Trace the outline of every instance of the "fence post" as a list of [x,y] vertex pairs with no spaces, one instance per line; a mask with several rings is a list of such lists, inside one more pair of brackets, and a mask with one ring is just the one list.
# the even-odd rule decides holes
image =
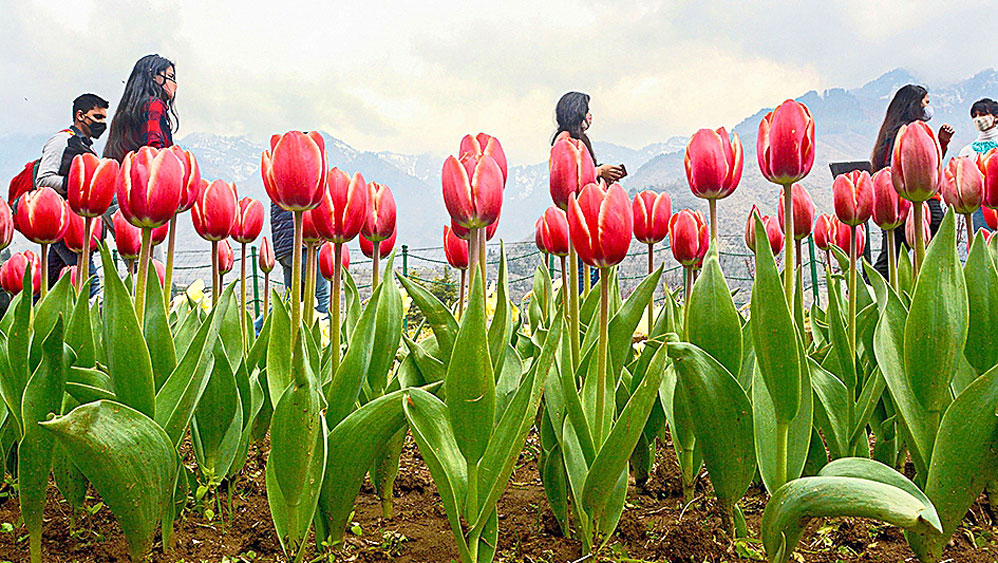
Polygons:
[[549,275],[553,280],[555,276],[555,266],[554,259],[553,255],[549,254],[547,256]]
[[252,270],[254,305],[254,318],[260,317],[260,305],[257,255],[257,249],[255,245],[251,247]]
[[[402,273],[403,277],[408,277],[408,245],[404,244],[402,246],[402,267],[403,271]],[[407,334],[408,326],[408,320],[407,315],[403,319],[403,328]]]
[[815,258],[814,239],[813,234],[809,236],[808,243],[810,262],[810,267],[812,286],[812,290],[814,301],[820,308],[820,298],[818,286],[818,281],[816,263]]

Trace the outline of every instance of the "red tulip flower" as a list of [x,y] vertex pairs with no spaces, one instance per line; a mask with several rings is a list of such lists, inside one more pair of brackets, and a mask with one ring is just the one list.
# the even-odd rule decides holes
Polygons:
[[634,236],[640,242],[647,244],[655,244],[662,241],[668,234],[669,221],[672,215],[671,199],[667,193],[645,190],[636,195],[632,203]]
[[552,199],[557,207],[567,210],[569,201],[571,195],[580,193],[583,187],[596,181],[595,165],[587,147],[582,141],[563,134],[557,139],[550,152],[549,163],[549,186]]
[[68,265],[63,267],[58,276],[58,280],[68,275],[70,278],[70,283],[73,287],[77,287],[77,277],[78,265]]
[[23,278],[29,263],[31,266],[31,273],[33,294],[38,294],[41,289],[41,262],[35,253],[31,251],[17,252],[0,266],[0,288],[14,296],[21,291],[23,286]]
[[237,242],[248,244],[254,242],[259,236],[263,227],[265,213],[263,204],[259,201],[249,197],[244,197],[239,200],[238,209],[233,226],[231,234],[232,238]]
[[833,194],[835,210],[838,219],[847,225],[854,226],[864,223],[871,217],[873,210],[873,186],[870,174],[866,171],[857,170],[837,176],[833,183]]
[[[921,228],[922,226],[922,232],[923,240],[927,245],[930,240],[931,236],[930,221],[931,223],[931,214],[928,206],[922,206],[922,214],[923,218]],[[914,241],[916,236],[915,223],[914,219],[916,214],[910,212],[909,215],[906,219],[905,224],[905,235],[907,241]]]
[[117,198],[120,208],[127,219],[134,225],[141,228],[151,228],[158,227],[166,223],[174,216],[179,205],[184,185],[185,170],[184,165],[170,149],[160,150],[147,146],[126,155],[121,166],[117,188]]
[[204,239],[210,241],[220,241],[228,237],[232,232],[236,219],[239,207],[237,194],[235,185],[221,180],[215,180],[202,190],[199,194],[192,209],[192,218],[195,230]]
[[557,207],[552,206],[546,209],[535,225],[535,242],[541,251],[550,254],[561,257],[567,256],[569,252],[569,227],[566,213]]
[[737,188],[743,169],[743,152],[741,143],[737,133],[733,133],[730,139],[724,127],[715,130],[701,129],[692,136],[685,150],[685,168],[690,189],[695,196],[706,199],[722,199],[730,195]]
[[507,161],[504,152],[498,139],[490,135],[483,133],[479,133],[475,136],[467,134],[462,140],[460,146],[460,156],[470,153],[476,156],[485,155],[491,156],[495,160],[501,171],[504,186],[507,178]]
[[572,242],[583,262],[594,267],[605,268],[619,264],[626,257],[633,231],[633,216],[629,199],[624,189],[618,184],[614,184],[605,190],[597,184],[588,184],[577,197],[570,195],[568,215],[569,234]]
[[[452,219],[451,228],[456,236],[464,240],[469,241],[472,234],[472,230],[456,224]],[[485,228],[486,241],[492,240],[493,237],[497,229],[499,222],[499,217],[497,220]]]
[[478,155],[467,153],[459,160],[452,155],[445,160],[442,171],[442,181],[444,202],[452,219],[456,224],[468,228],[478,228],[485,227],[496,221],[500,213],[505,180],[500,167],[494,158],[486,154]]
[[186,211],[192,208],[202,188],[202,180],[198,163],[194,155],[178,146],[174,145],[170,149],[184,165],[184,175],[179,205],[177,211],[178,213]]
[[[794,240],[798,241],[805,238],[811,234],[814,219],[815,209],[812,199],[806,189],[798,183],[794,183],[791,189],[793,223],[794,231],[793,236]],[[781,232],[785,231],[785,222],[783,213],[778,212],[775,217],[778,221],[778,225]],[[785,188],[781,188],[777,209],[782,209]]]
[[911,206],[909,201],[900,197],[894,188],[891,169],[886,167],[872,175],[873,195],[873,206],[872,219],[877,226],[884,230],[892,230],[901,226]]
[[119,163],[113,159],[101,159],[91,153],[83,153],[73,158],[70,167],[66,186],[69,206],[76,214],[86,217],[97,217],[106,212],[113,200],[119,172]]
[[914,202],[922,202],[934,197],[939,190],[942,177],[942,150],[934,132],[924,121],[919,120],[910,124],[901,126],[894,142],[891,165],[892,177],[895,189],[900,196]]
[[[323,278],[328,281],[332,281],[334,276],[334,243],[326,243],[321,246],[318,252],[318,269]],[[345,269],[349,269],[350,259],[349,247],[345,245],[342,246],[341,266]]]
[[15,220],[16,228],[30,241],[40,244],[51,244],[62,239],[68,226],[70,210],[64,199],[53,189],[49,187],[43,187],[24,194],[17,205]]
[[[397,231],[393,231],[392,235],[388,238],[378,242],[378,257],[384,257],[390,255],[394,248],[397,237]],[[368,258],[374,258],[375,243],[362,235],[358,239],[361,252]]]
[[[62,240],[69,250],[78,254],[83,252],[84,224],[84,218],[74,213],[69,213],[68,227]],[[93,218],[93,222],[89,248],[91,252],[97,249],[99,242],[103,237],[103,225],[101,217]]]
[[114,213],[112,220],[116,245],[119,255],[126,260],[133,260],[138,258],[140,252],[141,242],[141,229],[132,225],[126,220],[120,209]]
[[282,135],[274,135],[271,139],[271,150],[263,152],[261,166],[264,186],[272,201],[282,208],[291,211],[302,211],[315,208],[318,204],[326,185],[327,168],[324,141],[321,135],[315,131],[304,133],[297,131],[291,131]]
[[943,198],[946,203],[954,208],[955,212],[964,215],[972,213],[982,206],[984,194],[984,176],[975,161],[968,157],[955,157],[950,159],[944,171],[944,181],[941,189]]
[[469,264],[469,254],[467,241],[458,238],[450,227],[445,225],[444,230],[443,246],[446,258],[451,267],[464,270],[468,268]]
[[151,262],[156,272],[160,282],[161,286],[165,283],[165,264],[157,259],[151,259]]
[[983,205],[992,209],[998,208],[998,158],[994,158],[998,153],[998,149],[991,149],[986,153],[978,155],[977,162],[978,166],[984,177],[984,184]]
[[[848,254],[850,245],[850,226],[835,219],[835,238],[834,243],[842,249]],[[864,225],[856,225],[857,245],[857,256],[862,255],[865,249],[866,239],[866,230]]]
[[395,235],[396,219],[397,212],[395,199],[391,191],[387,186],[374,182],[367,182],[369,203],[367,219],[360,232],[361,236],[371,241],[383,241]]
[[317,245],[323,241],[323,238],[320,234],[316,226],[316,222],[314,210],[303,211],[302,227],[303,233],[303,243],[308,246]]
[[369,191],[363,176],[358,172],[351,177],[337,167],[328,171],[327,180],[327,188],[324,192],[317,207],[310,212],[315,231],[325,240],[335,243],[345,243],[355,238],[368,221],[369,213]]
[[826,214],[820,214],[815,221],[813,231],[815,245],[822,251],[828,251],[834,242],[837,231],[836,219],[832,215]]
[[275,258],[272,246],[268,238],[264,237],[261,244],[259,258],[259,264],[260,268],[264,273],[264,321],[269,311],[269,281],[270,273],[273,269],[275,265]]
[[814,130],[814,121],[806,105],[792,100],[788,100],[762,118],[759,127],[757,141],[757,156],[759,165],[764,177],[771,182],[786,185],[799,181],[809,173],[813,164],[815,143]]
[[12,211],[7,202],[0,198],[0,251],[10,245],[13,237],[14,227],[14,220]]
[[234,264],[234,254],[230,245],[227,240],[218,241],[217,248],[218,263],[219,275],[223,275],[231,271]]
[[985,222],[988,227],[993,230],[998,228],[998,212],[988,207],[982,207],[982,211],[984,216]]
[[694,266],[703,259],[709,246],[709,233],[707,223],[701,212],[688,209],[683,209],[673,215],[670,221],[669,235],[672,252],[675,259],[686,267]]
[[778,255],[784,244],[784,234],[776,218],[769,216],[762,216],[758,210],[757,206],[753,205],[746,223],[745,234],[745,241],[748,248],[754,252],[756,251],[755,218],[758,214],[763,224],[770,246],[774,255]]

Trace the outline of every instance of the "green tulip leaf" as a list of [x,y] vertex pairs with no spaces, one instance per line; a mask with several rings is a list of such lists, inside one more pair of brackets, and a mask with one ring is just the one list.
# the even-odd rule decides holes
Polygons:
[[737,376],[741,366],[742,352],[741,323],[733,302],[730,290],[722,272],[716,252],[709,251],[703,270],[692,288],[689,307],[690,314],[686,325],[688,341],[716,359],[728,372]]
[[[776,415],[770,398],[757,366],[751,392],[752,400],[756,455],[759,470],[767,490],[774,491],[774,484],[778,482],[776,471],[777,439]],[[787,450],[787,482],[801,476],[805,465],[810,444],[813,421],[813,393],[810,381],[810,371],[806,369],[804,379],[800,388],[800,408],[797,415],[789,424]]]
[[156,389],[159,390],[176,366],[177,358],[165,308],[162,286],[155,268],[151,266],[148,270],[148,275],[145,310],[143,321],[144,329],[143,333],[148,346]]
[[376,334],[379,309],[390,284],[382,283],[375,289],[371,299],[363,310],[351,338],[349,347],[338,367],[336,374],[324,391],[327,403],[326,420],[328,426],[334,428],[353,410],[370,365]]
[[440,346],[442,357],[450,357],[458,331],[458,324],[450,310],[444,304],[425,288],[403,276],[396,274],[396,278],[402,285],[411,299],[413,304],[420,310],[429,324]]
[[[306,440],[300,445],[310,452],[301,460],[308,465],[301,468],[304,477],[301,490],[297,496],[297,502],[292,504],[285,499],[277,474],[279,463],[275,463],[274,454],[276,450],[272,449],[266,468],[266,493],[272,519],[279,541],[289,560],[299,561],[305,547],[308,532],[316,512],[321,486],[324,480],[327,456],[326,448],[328,432],[323,418],[317,414],[310,417],[319,430],[316,434],[298,437],[299,440]],[[282,396],[281,401],[293,402],[298,386],[293,386]],[[312,389],[312,395],[318,397],[317,393]]]
[[985,373],[998,363],[998,273],[986,247],[986,242],[983,235],[975,238],[964,268],[964,275],[969,308],[969,320],[964,355],[979,375]]
[[270,299],[273,305],[269,318],[271,323],[267,349],[267,385],[271,405],[277,405],[282,395],[294,380],[291,370],[292,333],[290,315],[283,301],[275,289]]
[[91,323],[88,295],[81,293],[70,317],[65,336],[65,341],[76,352],[76,365],[83,367],[93,367],[96,362],[95,337]]

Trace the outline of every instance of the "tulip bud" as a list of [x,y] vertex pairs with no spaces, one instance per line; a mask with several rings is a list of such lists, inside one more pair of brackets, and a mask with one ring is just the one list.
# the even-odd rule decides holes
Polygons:
[[828,251],[830,247],[834,242],[837,230],[836,219],[832,216],[828,214],[821,214],[816,218],[813,229],[814,243],[821,251]]
[[970,214],[980,208],[984,198],[984,177],[975,161],[968,157],[953,157],[949,162],[944,171],[944,181],[942,185],[942,193],[944,201],[949,205],[953,207],[955,212],[961,214]]
[[210,241],[219,241],[228,237],[232,232],[239,208],[238,197],[235,185],[221,180],[215,180],[202,190],[199,194],[192,209],[192,218],[195,230],[204,239]]
[[557,256],[567,256],[569,252],[569,229],[566,213],[558,208],[553,206],[546,209],[535,225],[535,242],[538,248],[543,252]]
[[806,104],[788,100],[762,118],[759,127],[757,141],[757,156],[759,165],[764,177],[771,182],[784,185],[799,181],[809,173],[814,161],[814,121]]
[[[813,202],[808,192],[802,185],[796,183],[792,185],[791,192],[794,234],[793,232],[794,240],[800,240],[807,237],[811,233],[815,209]],[[783,212],[777,212],[776,216],[781,233],[785,231],[785,221]],[[781,188],[780,197],[777,207],[778,210],[782,210],[784,195],[784,189]],[[778,250],[773,252],[778,255]]]
[[[70,251],[77,253],[82,252],[84,246],[83,242],[84,232],[84,218],[74,213],[68,213],[68,225],[63,238],[64,243]],[[89,250],[93,251],[97,249],[99,242],[103,237],[103,225],[101,217],[96,217],[92,222],[92,229]]]
[[998,148],[990,150],[986,153],[978,155],[977,162],[978,166],[984,177],[984,182],[983,205],[992,209],[998,208],[998,158],[994,158],[998,153]]
[[[835,244],[848,254],[850,246],[851,227],[835,219]],[[856,228],[857,242],[857,256],[862,255],[865,249],[866,239],[866,234],[865,225],[858,225]]]
[[[331,281],[334,276],[334,271],[333,267],[335,254],[334,243],[326,242],[320,248],[318,254],[318,269],[321,276],[325,279]],[[342,248],[341,264],[344,269],[348,269],[350,260],[349,255],[349,248],[343,243]]]
[[672,215],[671,199],[667,193],[647,190],[636,194],[632,205],[634,233],[636,240],[646,244],[655,244],[661,242],[668,234],[668,225]]
[[629,199],[625,191],[620,185],[615,183],[605,190],[597,184],[588,184],[577,197],[573,194],[569,198],[568,223],[571,240],[581,260],[590,266],[602,268],[617,265],[626,257],[633,231],[633,216]]
[[12,211],[7,202],[0,198],[0,251],[9,246],[12,240],[14,229],[14,221]]
[[572,138],[567,135],[562,135],[556,140],[550,152],[549,163],[549,188],[553,202],[559,208],[567,210],[570,196],[581,192],[582,188],[588,184],[596,182],[595,165],[587,147],[581,140]]
[[306,134],[298,131],[291,131],[282,135],[274,135],[271,139],[271,150],[263,152],[261,166],[264,186],[272,201],[280,207],[290,211],[302,211],[315,208],[319,203],[326,185],[327,167],[324,140],[318,132],[313,131]]
[[126,155],[121,165],[117,187],[117,198],[119,207],[125,216],[134,226],[154,228],[165,224],[174,216],[179,205],[184,185],[185,170],[184,165],[172,150],[166,149],[160,150],[146,146]]
[[[393,231],[390,237],[384,240],[378,241],[379,257],[384,257],[390,255],[396,242],[397,232]],[[358,238],[361,251],[367,258],[373,258],[374,254],[375,242],[368,239],[362,235]]]
[[981,207],[984,216],[985,222],[988,227],[993,230],[998,229],[998,212],[991,208],[987,207]]
[[895,189],[900,196],[911,201],[925,201],[931,198],[938,192],[941,179],[942,151],[934,132],[924,121],[918,120],[910,124],[901,126],[895,139],[891,160],[892,179]]
[[63,277],[68,275],[70,278],[70,283],[73,287],[77,287],[77,277],[78,265],[68,265],[63,267],[58,276],[59,280]]
[[87,217],[95,217],[101,215],[107,211],[114,197],[119,171],[119,163],[113,159],[100,159],[92,153],[83,153],[74,157],[71,163],[66,186],[69,206],[76,214]]
[[706,220],[701,212],[688,209],[684,209],[671,216],[669,231],[670,244],[674,258],[684,266],[689,267],[696,266],[705,256],[709,246],[709,229]]
[[874,223],[883,230],[890,230],[898,228],[903,224],[911,205],[909,201],[900,197],[894,188],[890,166],[886,167],[872,175],[873,195],[873,209],[872,216]]
[[237,211],[232,228],[232,238],[237,242],[248,244],[256,240],[262,231],[265,213],[263,204],[259,201],[249,197],[243,197],[239,202]]
[[165,283],[165,264],[157,259],[151,259],[150,261],[156,272],[160,283],[161,288]]
[[443,232],[443,245],[446,258],[451,267],[459,269],[467,269],[469,264],[469,250],[467,241],[461,239],[457,237],[449,226],[445,225]]
[[359,233],[370,241],[383,241],[394,235],[396,228],[396,203],[391,191],[387,186],[373,182],[367,183],[369,204],[367,218]]
[[181,192],[181,196],[177,211],[178,213],[186,211],[192,208],[201,190],[202,182],[199,166],[195,157],[192,153],[181,148],[177,144],[169,148],[171,149],[184,166],[184,171],[183,186]]
[[[927,246],[931,238],[931,230],[930,226],[931,220],[931,213],[927,205],[922,205],[922,231],[924,244]],[[916,234],[915,225],[915,214],[913,212],[908,214],[905,223],[905,235],[906,239],[911,245],[915,245],[915,238]]]
[[260,247],[259,262],[260,267],[263,272],[268,273],[272,271],[275,265],[275,258],[272,246],[268,238],[264,237]]
[[141,246],[141,230],[130,223],[125,218],[120,209],[113,214],[112,221],[114,231],[116,247],[120,256],[125,260],[133,260],[139,257]]
[[491,156],[496,162],[502,173],[504,187],[507,177],[507,162],[506,157],[498,139],[487,134],[478,132],[477,136],[467,135],[462,139],[460,146],[460,156],[470,153],[476,156],[485,155]]
[[848,225],[853,226],[865,223],[873,213],[873,188],[871,176],[866,170],[856,170],[851,172],[839,175],[833,182],[833,196],[836,215],[839,220]]
[[0,268],[0,288],[12,295],[19,293],[23,286],[23,280],[27,267],[31,264],[31,270],[33,295],[41,292],[41,261],[33,251],[26,251],[13,254]]
[[234,253],[228,241],[223,239],[219,241],[217,245],[218,265],[219,274],[223,275],[229,272],[233,268],[234,262]]
[[756,248],[755,242],[755,217],[758,215],[763,224],[771,248],[774,255],[778,255],[784,245],[785,237],[782,229],[778,222],[774,217],[761,215],[757,207],[754,204],[746,224],[745,237],[745,242],[749,249],[755,252]]
[[315,209],[304,211],[302,225],[303,229],[303,243],[306,245],[314,245],[323,241],[323,237],[319,233],[316,224]]
[[369,199],[369,190],[361,173],[355,173],[352,178],[338,168],[332,168],[327,175],[327,188],[321,196],[319,205],[310,212],[315,231],[325,240],[336,243],[345,243],[355,238],[361,231],[368,219]]
[[442,173],[443,196],[446,207],[454,223],[467,228],[478,228],[487,226],[497,220],[501,209],[504,184],[504,180],[501,169],[493,157],[486,155],[477,156],[468,152],[459,160],[451,155],[444,162]]
[[715,130],[703,129],[696,132],[691,138],[685,149],[685,168],[690,189],[695,196],[707,199],[722,199],[733,193],[739,183],[743,168],[743,155],[742,146],[737,133],[733,133],[730,140],[724,127]]
[[[451,228],[456,236],[461,239],[467,241],[471,239],[472,230],[456,224],[452,219]],[[495,222],[486,227],[486,242],[492,239],[497,229],[499,222],[498,216]]]
[[16,206],[15,225],[20,232],[31,241],[40,244],[50,244],[61,240],[68,226],[70,210],[64,199],[53,189],[49,187],[43,187],[24,194]]

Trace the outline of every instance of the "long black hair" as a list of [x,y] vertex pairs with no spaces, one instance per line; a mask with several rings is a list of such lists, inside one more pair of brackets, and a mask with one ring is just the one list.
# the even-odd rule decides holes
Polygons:
[[556,104],[555,114],[557,125],[557,130],[552,137],[552,146],[561,132],[568,132],[571,137],[584,141],[595,163],[595,155],[590,141],[583,128],[589,109],[590,95],[575,91],[564,94]]
[[899,89],[888,106],[884,120],[878,134],[877,140],[871,157],[872,169],[876,171],[890,164],[894,141],[901,126],[909,124],[924,117],[922,102],[927,94],[927,89],[919,85],[909,84]]
[[163,85],[156,83],[155,77],[164,74],[171,67],[176,68],[173,62],[157,54],[150,54],[139,59],[134,66],[127,81],[122,96],[110,125],[108,140],[104,152],[104,157],[116,159],[120,162],[128,152],[138,149],[141,145],[141,134],[147,118],[146,113],[150,100],[156,98],[161,99],[169,110],[166,115],[167,125],[172,132],[179,128],[179,118],[174,107],[174,100],[167,97]]

